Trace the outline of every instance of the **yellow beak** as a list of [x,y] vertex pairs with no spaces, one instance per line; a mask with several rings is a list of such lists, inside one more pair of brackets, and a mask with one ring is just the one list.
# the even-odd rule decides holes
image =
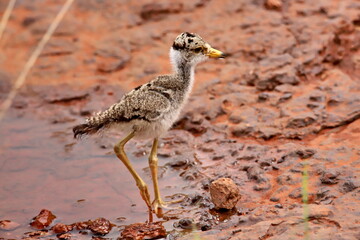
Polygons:
[[226,54],[216,49],[209,47],[207,52],[206,55],[211,58],[222,58],[226,57]]

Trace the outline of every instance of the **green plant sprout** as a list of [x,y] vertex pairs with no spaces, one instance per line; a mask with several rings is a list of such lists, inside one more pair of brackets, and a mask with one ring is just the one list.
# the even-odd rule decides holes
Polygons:
[[306,240],[310,240],[309,218],[309,213],[308,194],[308,184],[309,180],[308,169],[308,163],[306,162],[304,162],[304,167],[302,177],[302,195],[303,209],[304,229],[304,239]]

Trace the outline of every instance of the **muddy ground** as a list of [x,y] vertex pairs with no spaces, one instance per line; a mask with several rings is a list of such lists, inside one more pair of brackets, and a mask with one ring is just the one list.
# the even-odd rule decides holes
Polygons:
[[[76,0],[39,58],[0,126],[1,138],[0,181],[0,220],[10,220],[16,224],[6,229],[0,229],[0,239],[19,239],[29,237],[25,232],[35,231],[28,224],[43,208],[51,210],[57,217],[53,222],[66,224],[104,217],[116,226],[102,238],[116,239],[126,225],[146,221],[148,214],[132,178],[112,152],[112,146],[124,136],[118,133],[111,133],[77,141],[73,139],[71,128],[93,113],[114,103],[126,92],[158,75],[171,72],[167,53],[175,37],[182,31],[197,32],[214,47],[232,55],[224,60],[210,60],[197,67],[195,86],[192,95],[175,127],[160,142],[160,185],[163,196],[174,197],[185,194],[186,200],[165,213],[161,219],[168,233],[168,239],[337,239],[351,240],[360,239],[360,44],[360,2],[355,0],[318,0],[271,1],[253,0],[231,1],[200,0],[186,1],[116,1]],[[0,101],[4,100],[21,69],[64,1],[18,0],[0,44]],[[238,186],[242,197],[234,210],[226,212],[215,211],[209,195],[209,183],[221,177],[231,178]],[[135,167],[152,188],[147,159],[152,141],[132,141],[126,147]],[[307,232],[303,216],[302,192],[305,170],[309,178],[309,219]],[[89,239],[97,236],[89,232],[71,231],[72,239]],[[8,1],[0,1],[0,13],[4,11]],[[57,238],[51,231],[44,238]]]

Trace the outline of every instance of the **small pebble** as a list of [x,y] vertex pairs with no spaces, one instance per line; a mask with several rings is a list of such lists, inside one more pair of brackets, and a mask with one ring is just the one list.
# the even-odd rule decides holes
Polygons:
[[112,227],[110,221],[104,218],[99,218],[95,220],[89,225],[89,228],[93,233],[103,235],[107,234],[111,231]]
[[276,204],[275,207],[276,208],[282,209],[283,208],[282,204]]
[[211,183],[210,187],[210,191],[211,199],[214,204],[216,209],[227,209],[229,210],[234,208],[241,197],[238,187],[231,178],[219,178]]
[[187,218],[183,218],[185,219],[181,219],[173,225],[175,226],[173,227],[178,227],[184,229],[192,229],[193,227],[193,219]]

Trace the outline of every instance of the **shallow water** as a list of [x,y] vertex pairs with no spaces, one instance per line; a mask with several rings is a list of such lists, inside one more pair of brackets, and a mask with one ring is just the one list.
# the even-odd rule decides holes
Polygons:
[[[112,144],[119,140],[122,136],[97,136],[79,141],[72,138],[71,128],[75,123],[52,124],[47,121],[26,115],[20,116],[10,114],[2,122],[0,132],[1,138],[0,185],[0,220],[10,220],[21,224],[20,228],[10,232],[12,236],[5,237],[21,238],[23,233],[31,230],[28,224],[43,208],[50,210],[57,216],[55,222],[70,224],[74,222],[104,217],[117,225],[124,225],[139,222],[145,222],[148,216],[147,208],[140,195],[134,181],[123,165],[116,157],[112,150]],[[131,141],[125,146],[130,159],[137,171],[149,185],[152,196],[152,187],[147,155],[142,150],[150,151],[151,142],[141,142]],[[186,182],[179,177],[179,173],[166,167],[159,170],[162,175],[159,181],[162,195],[167,196],[179,193],[186,187]],[[159,157],[159,167],[171,160]],[[115,228],[108,237],[115,237],[120,235]],[[173,223],[169,222],[165,226],[169,229]]]

